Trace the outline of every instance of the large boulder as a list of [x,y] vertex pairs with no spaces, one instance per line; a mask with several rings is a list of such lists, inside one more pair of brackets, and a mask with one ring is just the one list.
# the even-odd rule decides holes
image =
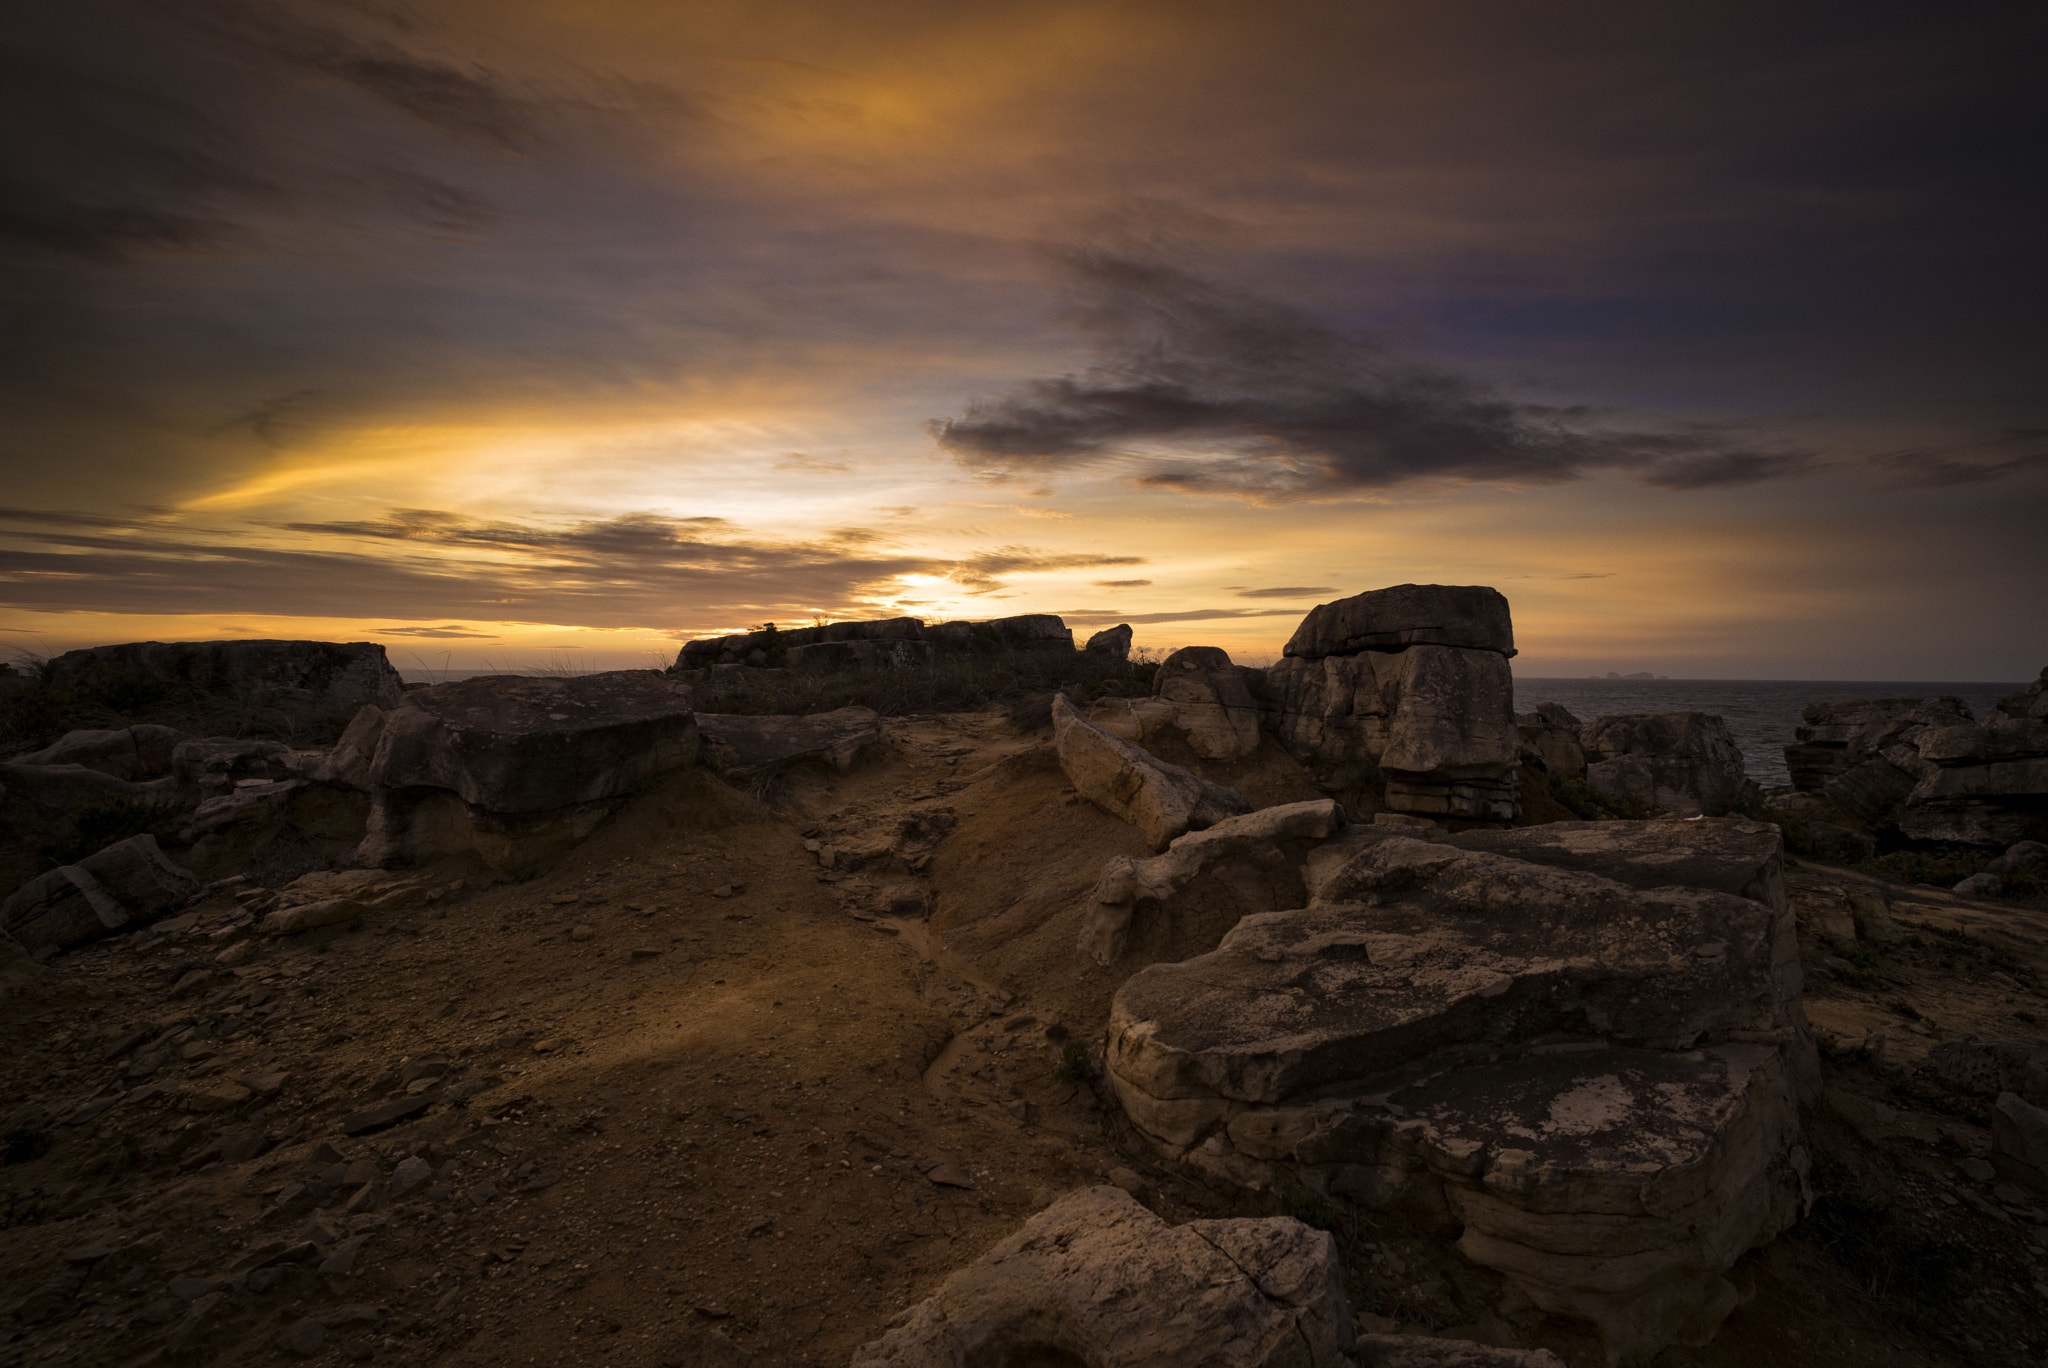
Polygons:
[[40,953],[82,944],[174,911],[195,896],[202,885],[189,871],[171,862],[161,851],[154,836],[143,834],[115,843],[71,865],[61,866],[27,882],[0,905],[0,927],[31,952]]
[[[1137,1130],[1166,1156],[1248,1189],[1302,1186],[1370,1208],[1455,1220],[1462,1254],[1503,1277],[1510,1302],[1595,1326],[1613,1357],[1650,1356],[1669,1343],[1701,1343],[1736,1302],[1726,1269],[1797,1216],[1803,1163],[1797,1105],[1819,1074],[1802,1015],[1793,917],[1776,874],[1777,830],[1762,823],[1623,823],[1605,844],[1582,832],[1522,848],[1551,862],[1404,836],[1397,828],[1351,828],[1307,857],[1308,907],[1246,917],[1209,955],[1139,970],[1116,995],[1108,1034],[1107,1079]],[[1522,833],[1467,833],[1475,846]]]
[[1169,724],[1183,733],[1190,747],[1205,760],[1228,761],[1250,756],[1259,747],[1261,731],[1260,709],[1252,688],[1253,672],[1233,664],[1225,651],[1214,647],[1191,646],[1175,651],[1162,662],[1155,677],[1154,695],[1171,709]]
[[1083,647],[1085,651],[1109,656],[1117,660],[1127,660],[1132,646],[1133,630],[1129,624],[1120,624],[1092,634]]
[[1532,767],[1551,777],[1563,780],[1583,781],[1587,767],[1587,756],[1580,739],[1582,724],[1562,705],[1546,701],[1529,714],[1517,714],[1515,719],[1521,747],[1521,759],[1525,768]]
[[381,645],[363,642],[344,643],[297,640],[238,640],[199,642],[138,642],[73,650],[57,657],[47,667],[48,683],[59,690],[162,690],[228,697],[248,702],[309,704],[333,709],[396,704],[405,688]]
[[1804,725],[1795,730],[1796,743],[1785,748],[1785,758],[1793,787],[1802,792],[1825,793],[1832,782],[1928,729],[1957,725],[1973,720],[1962,700],[1949,696],[1925,699],[1873,699],[1810,703],[1803,710]]
[[189,738],[188,734],[171,727],[143,724],[121,729],[73,730],[40,751],[14,757],[11,764],[40,766],[76,764],[128,781],[143,781],[158,778],[170,772],[174,749]]
[[1699,712],[1603,716],[1580,730],[1587,763],[1585,784],[1593,793],[1621,807],[1644,812],[1659,810],[1685,816],[1718,812],[1755,789],[1745,772],[1743,756],[1721,717]]
[[894,1322],[887,1334],[856,1352],[852,1368],[959,1368],[963,1366],[1106,1365],[1127,1368],[1357,1368],[1356,1342],[1333,1237],[1287,1217],[1198,1221],[1172,1228],[1118,1188],[1095,1186],[1062,1197]]
[[749,632],[688,642],[680,649],[674,669],[694,671],[717,667],[798,667],[808,669],[890,669],[928,662],[939,655],[1015,649],[1074,649],[1073,634],[1056,615],[1032,614],[998,619],[930,624],[916,618],[839,622],[785,630],[770,624]]
[[687,688],[658,671],[622,671],[571,677],[485,676],[414,691],[395,710],[363,709],[319,772],[321,780],[370,794],[368,832],[356,858],[366,864],[390,866],[472,851],[505,870],[530,867],[541,855],[581,841],[626,796],[664,775],[697,763],[699,740]]
[[1316,606],[1301,622],[1283,650],[1284,656],[1314,659],[1372,651],[1397,651],[1420,644],[1487,650],[1511,657],[1515,653],[1509,607],[1505,597],[1490,587],[1403,584]]
[[1249,810],[1239,793],[1204,779],[1186,769],[1161,760],[1140,747],[1097,726],[1075,709],[1063,693],[1053,700],[1054,741],[1060,764],[1078,794],[1103,810],[1137,827],[1156,851],[1184,832],[1206,827]]
[[[1093,893],[1093,905],[1079,935],[1080,949],[1101,965],[1110,965],[1125,954],[1135,933],[1160,945],[1159,958],[1181,958],[1205,951],[1244,915],[1297,904],[1304,892],[1299,866],[1307,849],[1328,839],[1344,827],[1343,812],[1333,800],[1321,799],[1263,808],[1175,838],[1163,853],[1143,860],[1120,855],[1108,863]],[[1188,951],[1188,941],[1208,941]]]
[[2005,696],[1995,705],[1995,711],[2008,717],[2040,720],[2048,719],[2048,667],[2044,667],[2039,676],[2024,689]]

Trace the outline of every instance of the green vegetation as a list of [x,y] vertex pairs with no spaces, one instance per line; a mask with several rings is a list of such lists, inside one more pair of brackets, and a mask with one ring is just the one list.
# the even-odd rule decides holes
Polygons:
[[1084,1044],[1078,1041],[1069,1040],[1063,1047],[1059,1066],[1055,1069],[1055,1077],[1063,1082],[1078,1084],[1094,1078],[1095,1069]]

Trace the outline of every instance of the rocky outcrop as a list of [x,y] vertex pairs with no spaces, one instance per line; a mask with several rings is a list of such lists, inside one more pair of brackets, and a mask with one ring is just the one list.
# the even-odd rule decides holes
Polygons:
[[1174,838],[1190,830],[1199,830],[1246,811],[1248,806],[1236,791],[1213,783],[1181,767],[1164,762],[1138,746],[1095,725],[1074,708],[1063,693],[1053,699],[1054,742],[1061,767],[1079,795],[1109,813],[1137,827],[1155,850],[1164,849]]
[[1994,1163],[2001,1174],[2040,1193],[2048,1193],[2048,1111],[2008,1091],[1998,1097],[1993,1110]]
[[1588,763],[1586,751],[1580,740],[1582,724],[1562,705],[1546,701],[1530,713],[1515,715],[1521,748],[1521,759],[1525,768],[1533,768],[1548,776],[1563,780],[1584,781]]
[[917,618],[843,622],[783,630],[772,625],[745,633],[688,642],[680,650],[673,669],[683,671],[747,667],[825,670],[899,668],[931,660],[940,654],[960,654],[1012,649],[1074,649],[1073,634],[1056,615],[1032,614],[984,621],[929,624]]
[[1290,1218],[1199,1220],[1172,1228],[1117,1187],[1095,1187],[1071,1193],[1043,1211],[894,1322],[888,1334],[855,1353],[853,1368],[958,1368],[962,1365],[1115,1365],[1120,1368],[1356,1368],[1356,1342],[1333,1239]]
[[242,640],[201,642],[140,642],[73,650],[57,657],[47,665],[47,682],[57,690],[135,689],[138,685],[172,692],[227,697],[254,703],[297,703],[341,710],[369,703],[387,707],[398,702],[405,688],[380,644],[291,640]]
[[1519,738],[1512,706],[1512,638],[1505,599],[1490,588],[1406,585],[1359,595],[1313,609],[1263,679],[1264,725],[1303,763],[1347,771],[1363,782],[1379,782],[1390,810],[1472,820],[1509,821],[1517,814]]
[[[1109,966],[1124,955],[1135,933],[1185,953],[1162,953],[1156,958],[1183,958],[1207,949],[1244,915],[1298,904],[1304,892],[1298,865],[1308,848],[1335,835],[1343,826],[1343,812],[1333,800],[1321,799],[1260,809],[1178,837],[1159,855],[1143,860],[1120,855],[1107,865],[1093,895],[1093,906],[1080,934],[1080,948],[1098,963]],[[1213,931],[1199,951],[1186,949],[1186,940],[1201,937],[1205,927]]]
[[1160,666],[1154,684],[1158,723],[1179,730],[1196,754],[1207,760],[1226,761],[1247,757],[1257,750],[1261,733],[1260,709],[1253,688],[1257,673],[1233,664],[1228,654],[1219,648],[1195,646],[1174,651]]
[[1515,1303],[1595,1325],[1614,1357],[1646,1356],[1673,1342],[1700,1343],[1735,1304],[1726,1268],[1795,1218],[1804,1166],[1796,1104],[1818,1074],[1802,1015],[1795,923],[1783,896],[1776,829],[1763,823],[1589,823],[1546,841],[1544,828],[1455,838],[1494,850],[1412,839],[1397,828],[1352,828],[1307,856],[1308,907],[1247,917],[1209,955],[1139,970],[1115,997],[1105,1060],[1109,1082],[1133,1123],[1163,1154],[1243,1187],[1305,1186],[1371,1208],[1450,1215],[1464,1256],[1500,1274]]
[[25,883],[0,906],[0,928],[33,953],[46,953],[88,942],[172,912],[200,892],[200,880],[164,856],[154,836],[143,834],[113,844],[71,865],[61,866]]
[[697,763],[699,740],[686,688],[657,671],[623,671],[572,677],[487,676],[416,690],[392,711],[366,707],[351,724],[317,777],[370,795],[368,831],[355,858],[370,866],[389,866],[472,852],[502,870],[522,869],[586,837],[623,797],[664,775]]
[[2029,839],[2048,838],[2048,691],[2040,680],[2006,697],[1979,723],[1955,697],[1811,703],[1786,755],[1795,788],[1818,794],[1874,831],[1892,839],[2004,847]]
[[1745,774],[1743,758],[1722,717],[1698,712],[1605,716],[1582,728],[1579,737],[1586,757],[1585,784],[1594,794],[1628,811],[1663,811],[1687,817],[1724,811],[1730,802],[1756,790]]
[[30,766],[78,765],[135,783],[158,778],[170,773],[173,753],[180,743],[191,739],[188,734],[171,727],[144,724],[120,729],[70,731],[54,743],[38,751],[15,757],[10,763]]
[[1118,660],[1128,660],[1133,640],[1133,628],[1127,624],[1120,624],[1114,627],[1102,630],[1092,635],[1083,647],[1085,651],[1109,655]]
[[696,714],[697,729],[706,748],[726,774],[738,777],[777,767],[810,761],[829,764],[840,772],[849,771],[861,754],[884,740],[876,712],[866,707],[848,707],[805,716],[781,715]]

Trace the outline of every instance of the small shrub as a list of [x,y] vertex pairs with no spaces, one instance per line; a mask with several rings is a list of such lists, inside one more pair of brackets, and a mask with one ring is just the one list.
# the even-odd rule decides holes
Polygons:
[[1337,1219],[1336,1211],[1321,1197],[1309,1192],[1298,1192],[1289,1196],[1288,1214],[1304,1224],[1321,1231],[1329,1231],[1334,1229]]
[[1887,1203],[1864,1190],[1844,1164],[1824,1154],[1817,1154],[1811,1176],[1816,1196],[1810,1214],[1794,1228],[1794,1234],[1819,1248],[1849,1273],[1874,1297],[1904,1296],[1922,1315],[1948,1307],[1961,1290],[1960,1281],[1971,1265],[1969,1251],[1951,1242],[1917,1234],[1901,1224]]
[[25,1163],[40,1158],[48,1152],[50,1145],[48,1133],[39,1129],[23,1127],[7,1132],[0,1140],[0,1160],[7,1164]]
[[1092,1079],[1096,1072],[1085,1045],[1081,1041],[1069,1040],[1062,1049],[1061,1061],[1055,1072],[1055,1077],[1063,1082],[1078,1084]]

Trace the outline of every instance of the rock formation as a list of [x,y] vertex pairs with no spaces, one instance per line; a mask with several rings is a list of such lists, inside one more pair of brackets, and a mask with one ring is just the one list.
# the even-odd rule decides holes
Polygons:
[[1351,768],[1361,777],[1383,782],[1385,806],[1394,811],[1494,821],[1509,821],[1516,815],[1518,738],[1512,707],[1512,679],[1507,661],[1514,651],[1506,600],[1491,588],[1405,585],[1358,595],[1313,609],[1288,642],[1283,659],[1265,672],[1262,701],[1266,727],[1304,763]]
[[1117,993],[1108,1034],[1107,1075],[1128,1116],[1163,1154],[1244,1187],[1305,1186],[1370,1207],[1445,1215],[1461,1227],[1461,1253],[1502,1276],[1507,1303],[1593,1324],[1615,1358],[1705,1339],[1735,1303],[1725,1269],[1795,1218],[1804,1163],[1796,1105],[1818,1072],[1801,1013],[1796,928],[1783,896],[1776,829],[1762,823],[1585,824],[1573,832],[1468,833],[1457,845],[1411,839],[1396,828],[1354,828],[1307,856],[1307,907],[1247,917],[1207,956],[1141,969]]
[[344,709],[366,704],[389,706],[397,703],[405,687],[380,644],[288,640],[241,640],[202,642],[141,642],[88,648],[64,653],[48,663],[48,684],[59,690],[131,688],[137,684],[263,703],[302,703]]
[[165,857],[153,836],[144,834],[115,843],[70,865],[61,866],[26,882],[0,905],[0,928],[32,953],[46,953],[91,941],[176,910],[200,890],[200,880]]
[[1133,630],[1129,624],[1120,624],[1114,627],[1097,632],[1089,638],[1083,649],[1087,651],[1106,654],[1120,660],[1128,659],[1133,639]]
[[818,669],[897,668],[933,659],[938,654],[960,654],[1006,649],[1074,649],[1072,633],[1056,615],[1033,614],[984,621],[929,624],[915,618],[844,622],[784,630],[770,625],[748,633],[689,641],[680,650],[673,669],[683,671],[746,667]]
[[1723,811],[1730,802],[1756,790],[1746,776],[1743,757],[1721,717],[1697,712],[1604,716],[1579,730],[1586,761],[1585,785],[1596,795],[1629,812],[1661,811],[1688,817]]
[[370,795],[368,830],[356,860],[371,867],[414,863],[449,854],[475,853],[500,870],[517,871],[584,838],[625,797],[656,778],[697,763],[699,740],[686,689],[657,671],[622,671],[573,677],[484,676],[410,692],[400,706],[388,711],[366,706],[353,721],[319,774],[324,781]]
[[173,754],[181,743],[191,740],[188,734],[171,727],[145,724],[119,729],[71,731],[44,749],[14,757],[9,763],[33,766],[78,765],[131,782],[160,778],[171,771]]
[[849,770],[862,753],[883,741],[876,712],[869,708],[847,707],[805,716],[716,714],[696,713],[697,730],[705,746],[727,774],[738,776],[808,760],[825,763],[842,772]]
[[1080,796],[1138,828],[1156,851],[1186,831],[1200,829],[1248,810],[1243,798],[1234,791],[1208,781],[1186,769],[1168,763],[1087,720],[1061,693],[1053,701],[1054,741],[1060,764]]
[[2004,697],[1980,723],[1955,697],[1819,702],[1807,706],[1796,743],[1785,750],[1795,789],[1818,795],[1884,838],[2003,847],[2025,840],[2048,838],[2048,690],[2038,678],[2025,690]]
[[1047,1208],[894,1322],[888,1334],[857,1352],[852,1368],[957,1368],[961,1365],[1110,1365],[1134,1368],[1355,1368],[1356,1343],[1332,1237],[1288,1218],[1198,1220],[1173,1228],[1114,1186],[1073,1192]]

